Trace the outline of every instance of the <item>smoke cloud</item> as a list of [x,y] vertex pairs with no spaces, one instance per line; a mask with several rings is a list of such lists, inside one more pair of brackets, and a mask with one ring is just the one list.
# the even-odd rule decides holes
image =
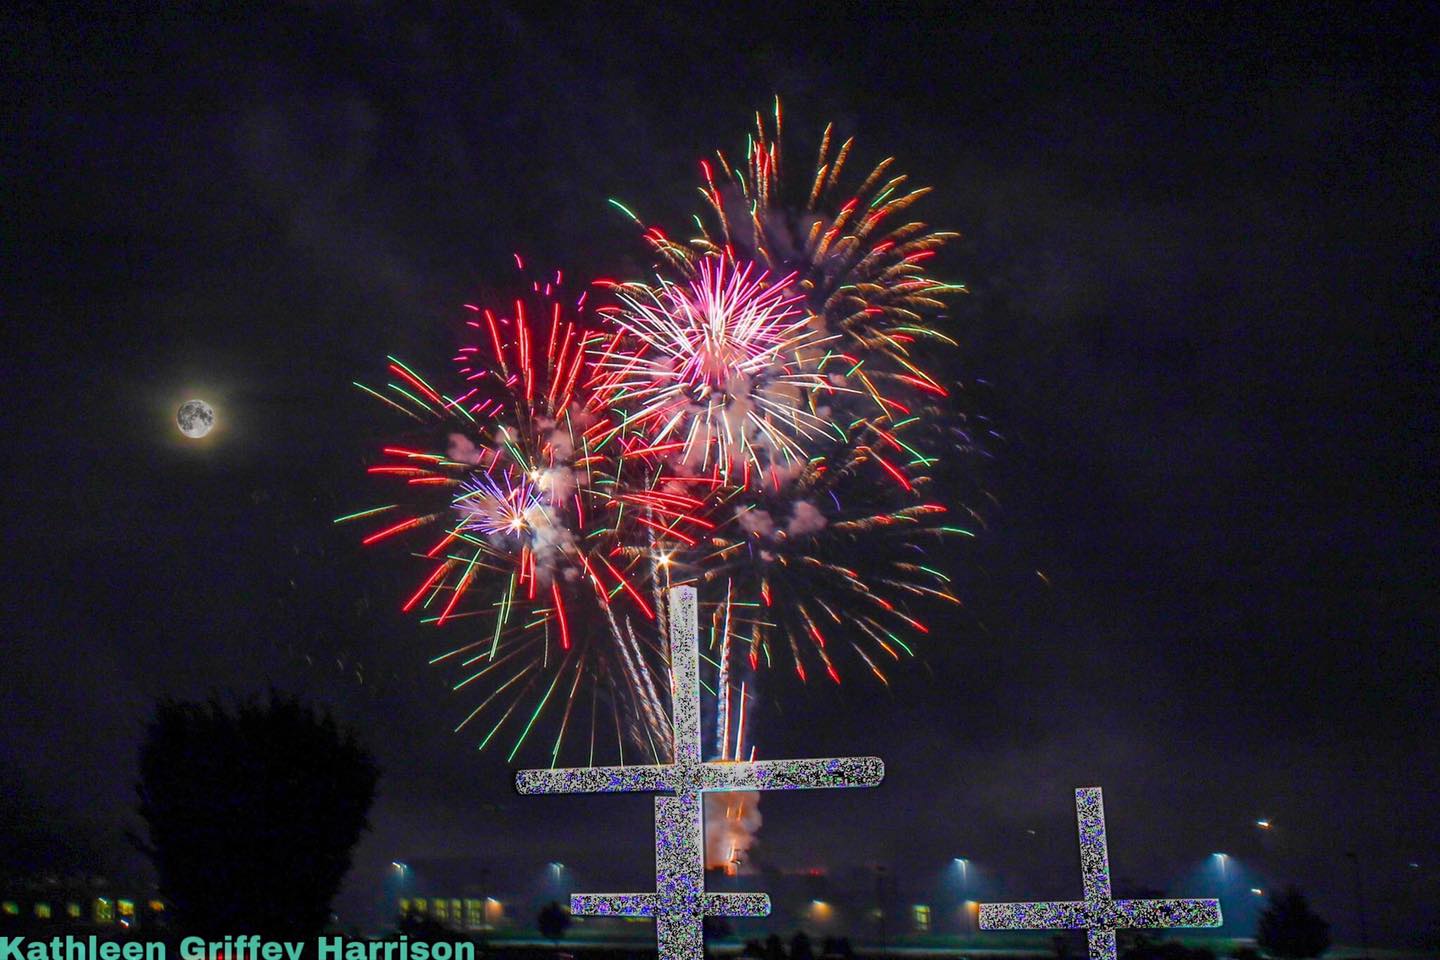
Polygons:
[[763,822],[758,806],[761,795],[754,791],[724,793],[708,793],[704,795],[706,828],[706,868],[723,868],[731,874],[741,872],[748,861],[745,855],[756,841],[756,834]]
[[802,500],[795,503],[791,517],[787,523],[786,529],[787,533],[793,536],[807,535],[821,531],[827,526],[828,520],[821,511],[810,502]]
[[448,438],[450,442],[446,452],[449,459],[456,462],[478,465],[484,459],[484,452],[479,448],[466,436],[460,433],[451,433]]
[[742,511],[737,518],[740,526],[746,533],[754,536],[769,537],[773,535],[775,527],[771,514],[765,510],[756,508]]

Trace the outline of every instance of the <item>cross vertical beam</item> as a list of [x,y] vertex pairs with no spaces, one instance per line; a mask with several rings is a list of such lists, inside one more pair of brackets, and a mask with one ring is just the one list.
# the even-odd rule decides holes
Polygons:
[[670,595],[670,640],[672,714],[675,765],[685,768],[698,766],[701,761],[701,735],[698,658],[698,603],[696,590],[691,587],[673,588]]
[[[1083,893],[1086,901],[1110,900],[1112,892],[1110,878],[1102,793],[1099,787],[1076,789],[1077,825],[1080,849]],[[1093,928],[1087,929],[1087,946],[1092,960],[1115,960],[1117,953],[1116,935],[1114,929]]]

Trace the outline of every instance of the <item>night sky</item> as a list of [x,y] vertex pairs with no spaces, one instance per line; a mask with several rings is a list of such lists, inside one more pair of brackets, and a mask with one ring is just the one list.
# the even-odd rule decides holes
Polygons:
[[[1345,942],[1356,940],[1348,850],[1359,851],[1374,940],[1399,943],[1434,935],[1440,865],[1435,338],[1436,51],[1400,13],[1234,14],[1107,12],[836,6],[819,15],[688,10],[548,15],[524,5],[281,5],[205,20],[153,12],[7,14],[6,35],[4,608],[0,764],[7,842],[30,858],[63,835],[69,857],[123,874],[143,868],[130,847],[135,747],[154,698],[283,687],[328,704],[374,747],[386,775],[341,908],[363,911],[390,859],[499,851],[594,868],[614,857],[642,890],[651,858],[648,799],[518,799],[505,758],[448,731],[469,707],[426,662],[436,642],[397,610],[415,571],[330,520],[376,501],[364,470],[392,422],[349,381],[380,378],[387,352],[443,369],[456,343],[460,304],[511,279],[511,252],[576,277],[640,273],[649,261],[632,224],[605,202],[614,196],[679,234],[697,207],[697,160],[717,147],[733,152],[777,92],[800,159],[831,120],[870,165],[888,155],[933,193],[920,217],[963,235],[933,271],[972,288],[951,313],[954,369],[996,432],[979,483],[993,498],[984,537],[951,561],[967,605],[884,690],[860,675],[839,689],[774,672],[758,719],[763,756],[880,754],[890,773],[880,790],[765,798],[757,860],[785,867],[885,863],[918,887],[965,855],[989,896],[1078,897],[1071,789],[1104,786],[1118,895],[1144,886],[1197,897],[1218,892],[1211,852],[1228,851],[1245,888],[1299,881]],[[192,395],[215,403],[222,426],[206,444],[181,442],[173,410]]]

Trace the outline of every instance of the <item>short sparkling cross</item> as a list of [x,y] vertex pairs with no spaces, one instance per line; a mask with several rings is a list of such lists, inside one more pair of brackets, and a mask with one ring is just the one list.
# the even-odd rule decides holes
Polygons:
[[708,916],[766,916],[770,910],[769,897],[762,893],[709,893],[705,892],[703,792],[860,787],[876,786],[884,778],[884,763],[878,758],[798,759],[742,762],[702,762],[699,699],[697,596],[693,587],[677,587],[670,590],[673,764],[518,771],[515,783],[520,794],[646,792],[675,794],[655,797],[656,890],[652,893],[571,895],[571,911],[578,915],[653,917],[656,922],[658,960],[699,960],[703,954],[703,919]]
[[1084,895],[1083,901],[980,904],[979,925],[982,930],[1057,929],[1087,929],[1090,960],[1116,960],[1116,928],[1218,927],[1222,921],[1219,901],[1212,899],[1112,900],[1101,787],[1088,787],[1075,790]]

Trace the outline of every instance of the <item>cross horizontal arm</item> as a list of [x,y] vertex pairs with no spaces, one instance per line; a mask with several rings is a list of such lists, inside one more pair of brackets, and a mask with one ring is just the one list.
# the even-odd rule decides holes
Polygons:
[[1223,923],[1219,900],[1213,899],[1176,899],[1130,900],[1111,900],[1112,909],[1116,917],[1122,918],[1121,922],[1107,923],[1106,926],[1127,927],[1218,927]]
[[652,917],[656,915],[660,900],[656,893],[636,893],[632,894],[616,893],[585,893],[571,895],[571,914],[582,916],[621,916]]
[[620,767],[566,768],[522,770],[516,773],[516,788],[521,795],[631,792],[656,792],[677,789],[675,767],[668,765],[636,765]]
[[[571,914],[583,916],[619,916],[652,917],[657,915],[661,902],[660,896],[652,893],[620,894],[589,893],[571,895]],[[746,916],[769,916],[772,902],[766,893],[706,893],[703,897],[703,912],[705,916],[741,917]]]
[[771,760],[734,763],[714,762],[703,764],[700,773],[701,789],[706,791],[808,789],[876,786],[884,779],[884,761],[874,757]]
[[1159,899],[1155,900],[1107,900],[980,904],[979,925],[982,930],[1120,928],[1219,927],[1222,921],[1219,901],[1211,899]]
[[769,916],[771,912],[771,902],[769,896],[763,893],[706,893],[704,897],[704,916],[740,917],[749,916]]

